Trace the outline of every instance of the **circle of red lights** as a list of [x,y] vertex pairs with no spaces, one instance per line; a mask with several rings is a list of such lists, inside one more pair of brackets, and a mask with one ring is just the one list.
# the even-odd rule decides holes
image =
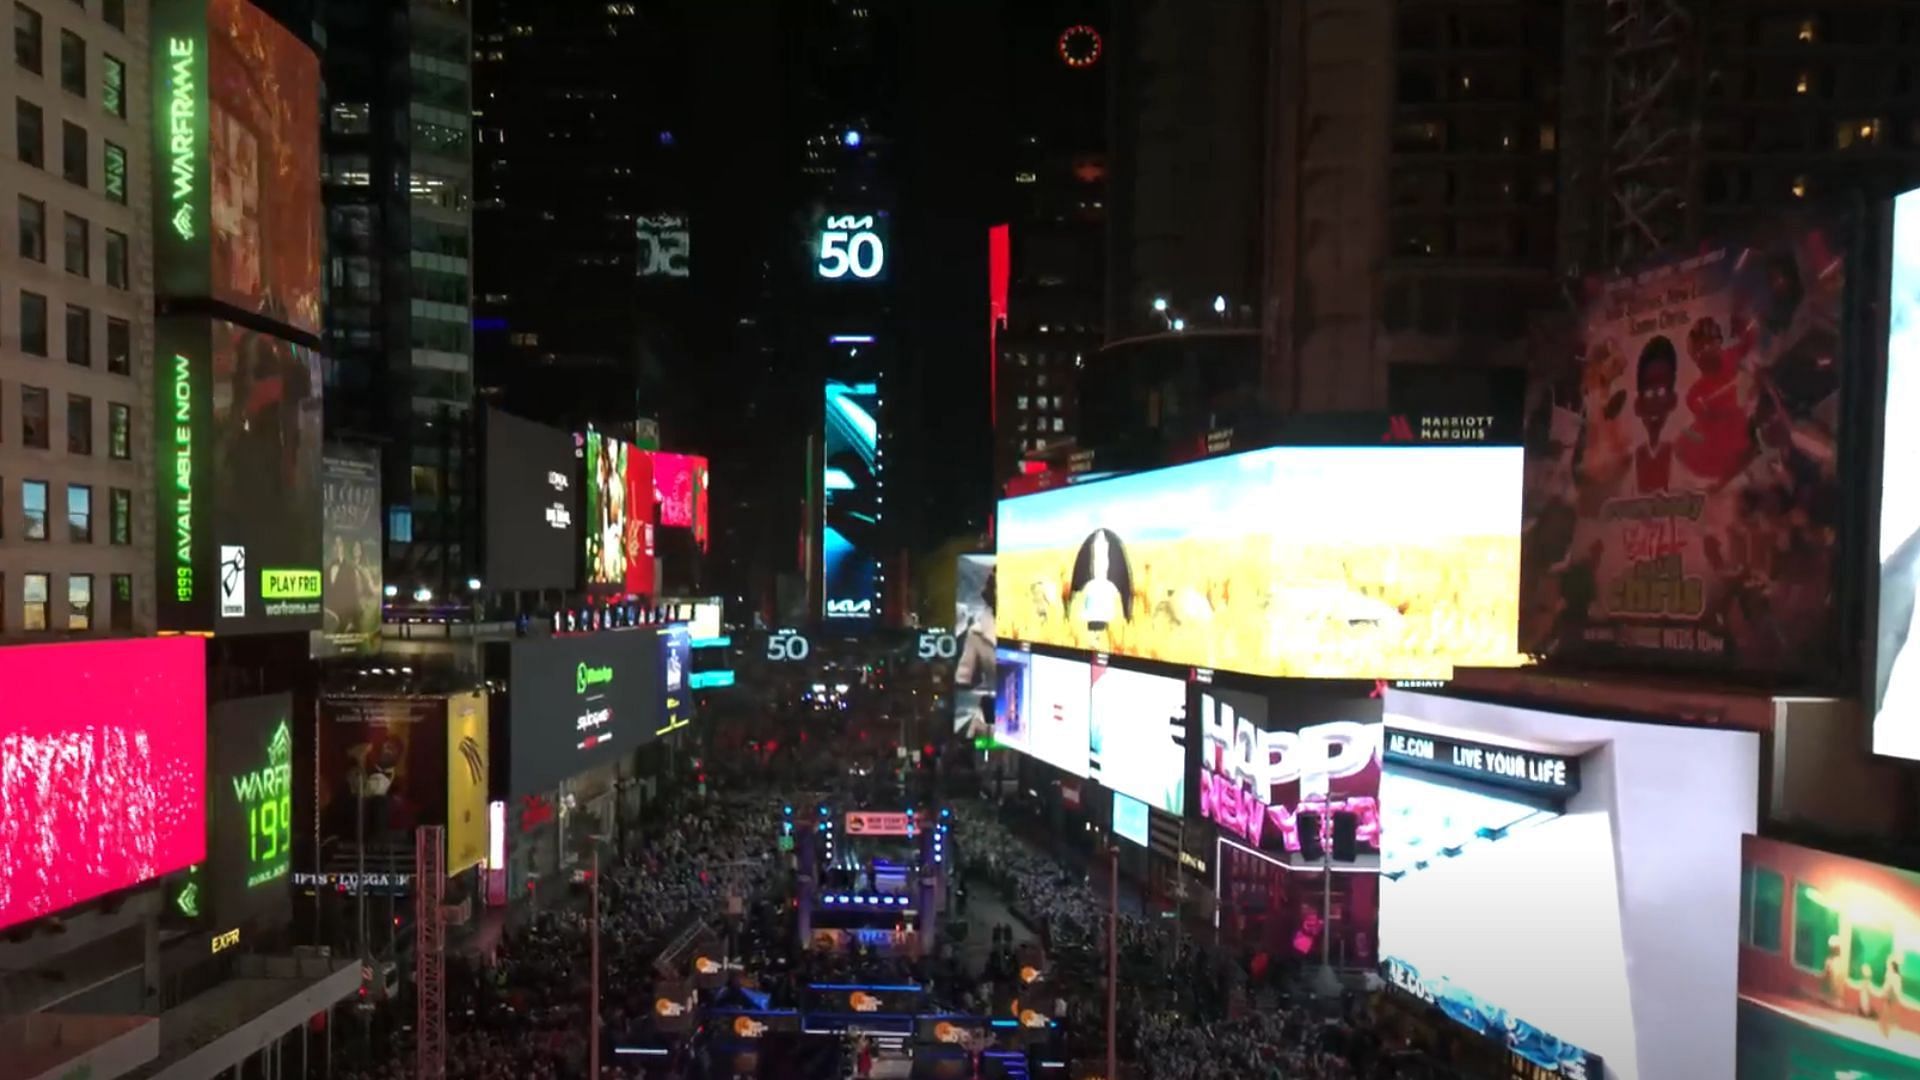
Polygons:
[[1063,63],[1072,68],[1084,68],[1093,65],[1100,57],[1103,45],[1098,31],[1091,25],[1079,24],[1064,29],[1058,40],[1058,51]]

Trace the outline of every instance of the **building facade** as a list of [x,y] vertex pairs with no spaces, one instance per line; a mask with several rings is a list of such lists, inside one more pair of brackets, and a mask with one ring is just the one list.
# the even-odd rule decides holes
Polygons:
[[13,137],[0,165],[16,226],[0,245],[0,637],[150,632],[154,624],[150,423],[153,333],[153,284],[149,220],[147,5],[116,0],[76,3],[35,0],[14,5],[14,56],[0,70]]

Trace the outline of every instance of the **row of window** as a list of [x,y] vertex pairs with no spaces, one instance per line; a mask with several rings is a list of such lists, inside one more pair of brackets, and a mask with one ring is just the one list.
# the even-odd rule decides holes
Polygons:
[[[23,447],[34,449],[51,449],[51,396],[47,388],[21,384],[20,389],[20,442]],[[94,452],[93,400],[90,396],[70,393],[67,397],[66,442],[69,454],[90,457]],[[124,403],[108,402],[108,453],[113,460],[131,460],[131,408]],[[4,424],[0,422],[0,442],[4,435]]]
[[[54,575],[42,572],[21,573],[22,629],[31,632],[43,632],[55,629],[55,616],[51,603]],[[94,574],[66,574],[64,629],[71,631],[88,631],[95,628],[94,609]],[[111,630],[130,633],[133,628],[133,580],[130,574],[110,575],[111,589],[108,620]],[[0,628],[5,626],[5,609],[9,596],[4,573],[0,573]]]
[[1057,433],[1064,431],[1064,418],[1059,416],[1051,417],[1051,425],[1050,429],[1048,425],[1049,418],[1044,416],[1030,419],[1024,416],[1019,421],[1018,430],[1025,433],[1030,430],[1044,432],[1049,430]]
[[[28,541],[43,542],[49,541],[54,531],[51,519],[51,486],[47,481],[29,479],[21,482],[21,514],[24,524],[22,538]],[[94,543],[94,506],[92,485],[66,484],[67,540],[72,543]],[[115,546],[131,545],[132,493],[128,488],[108,488],[109,502],[108,543]],[[4,536],[4,514],[0,514],[0,537]]]
[[[47,258],[48,211],[45,202],[22,195],[18,202],[17,252],[22,259],[44,263]],[[63,266],[68,273],[84,278],[91,278],[92,263],[91,254],[92,224],[85,218],[67,211],[63,217]],[[130,288],[130,244],[127,234],[113,229],[104,229],[104,280],[110,287],[123,290]]]
[[[23,3],[15,3],[15,55],[17,67],[37,75],[44,73],[44,21],[39,11]],[[86,40],[72,30],[61,30],[60,35],[59,77],[62,90],[83,98],[88,95],[88,66]],[[101,100],[103,108],[111,115],[124,119],[127,114],[126,64],[111,54],[103,52],[101,70]],[[108,4],[118,16],[124,21],[124,4]]]
[[[49,302],[44,295],[22,289],[20,293],[19,318],[19,339],[21,353],[44,357],[49,355]],[[83,305],[66,303],[64,355],[69,364],[91,368],[94,364],[93,310]],[[127,320],[110,316],[105,319],[106,370],[111,374],[127,375],[131,373],[131,325]]]
[[[21,163],[40,169],[46,169],[46,123],[44,110],[32,101],[16,98],[16,156]],[[90,138],[86,128],[70,121],[62,121],[61,146],[61,176],[68,182],[90,190],[91,178]],[[102,152],[102,191],[112,201],[125,206],[128,198],[127,153],[123,146],[105,139]]]
[[1047,396],[1043,395],[1031,398],[1027,395],[1018,395],[1016,401],[1016,409],[1026,412],[1030,407],[1041,410],[1052,409],[1058,410],[1064,408],[1064,397],[1060,395]]

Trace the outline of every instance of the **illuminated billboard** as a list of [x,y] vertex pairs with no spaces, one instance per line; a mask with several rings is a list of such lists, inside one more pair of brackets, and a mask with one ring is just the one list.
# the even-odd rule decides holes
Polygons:
[[290,341],[203,316],[166,316],[157,320],[155,471],[161,538],[157,545],[159,626],[166,630],[238,633],[318,630],[323,628],[322,393],[316,352]]
[[488,810],[490,779],[489,702],[487,693],[475,691],[452,695],[448,698],[446,857],[446,872],[450,877],[485,860],[488,848]]
[[1842,383],[1852,380],[1845,336],[1850,227],[1774,218],[1738,235],[1590,284],[1574,317],[1578,345],[1537,383],[1529,418],[1521,649],[1574,666],[1657,667],[1808,687],[1834,680],[1851,634],[1836,633],[1836,563],[1849,501],[1839,478],[1845,429]]
[[654,488],[659,502],[659,523],[662,527],[691,529],[701,550],[706,550],[709,542],[708,530],[709,470],[707,459],[703,456],[651,450]]
[[830,211],[821,215],[816,226],[813,249],[815,274],[820,280],[832,282],[869,282],[886,280],[890,273],[888,260],[889,218],[885,212],[846,212]]
[[284,916],[288,903],[293,840],[292,779],[294,732],[291,694],[281,694],[219,702],[210,709],[209,782],[208,808],[210,843],[205,880],[210,881],[212,918],[222,925],[241,925],[257,917]]
[[1876,753],[1920,760],[1920,639],[1912,631],[1917,598],[1920,594],[1920,421],[1920,309],[1920,190],[1901,195],[1894,201],[1890,256],[1890,286],[1879,493],[1878,567],[1878,608],[1874,676],[1870,706],[1874,709],[1873,748]]
[[690,227],[687,215],[676,213],[639,214],[635,220],[636,258],[636,277],[686,278],[690,276]]
[[1149,805],[1115,790],[1113,794],[1112,815],[1112,833],[1143,848],[1149,844],[1150,812]]
[[571,588],[577,584],[581,537],[580,482],[571,434],[528,421],[492,408],[484,413],[485,478],[484,483],[485,543],[484,582],[495,590]]
[[381,633],[383,569],[380,456],[375,448],[328,444],[322,458],[323,551],[324,555],[322,591],[323,629],[316,644],[319,652],[358,652],[376,648]]
[[824,618],[834,622],[872,621],[880,616],[881,594],[879,559],[884,483],[884,463],[880,458],[879,396],[876,384],[828,381],[825,388],[824,457],[822,468],[823,517],[821,543]]
[[1740,887],[1737,1042],[1738,1080],[1793,1080],[1800,1077],[1887,1077],[1920,1075],[1920,874],[1752,835],[1744,839]]
[[649,628],[514,640],[507,648],[510,758],[508,766],[511,797],[549,793],[572,776],[613,762],[653,740],[664,724],[663,661],[658,632]]
[[1090,665],[1086,661],[1002,648],[996,657],[995,740],[1084,779],[1089,775],[1089,704],[1091,681]]
[[660,649],[661,724],[654,734],[663,735],[691,724],[694,710],[691,692],[693,684],[692,638],[686,625],[675,624],[660,628],[657,633]]
[[272,17],[242,0],[159,0],[153,5],[152,35],[155,118],[155,262],[158,294],[174,297],[204,297],[307,334],[321,332],[321,243],[319,65],[315,54]]
[[414,830],[421,825],[444,824],[447,803],[448,729],[447,699],[442,696],[413,697],[323,698],[320,704],[317,747],[317,801],[319,834],[323,848],[342,858],[363,843],[369,852],[410,852],[415,845]]
[[617,438],[591,430],[585,435],[586,519],[584,534],[587,585],[595,593],[650,596],[656,593],[654,532],[656,521],[653,455]]
[[206,857],[206,762],[205,642],[194,636],[15,646],[0,649],[0,807],[0,928],[30,921],[191,866]]
[[1270,448],[1012,498],[999,503],[997,574],[1009,593],[1022,599],[995,612],[1001,638],[1264,676],[1444,679],[1455,665],[1514,666],[1522,460],[1517,446],[1378,446]]
[[988,713],[995,683],[994,662],[997,638],[994,616],[995,590],[994,558],[991,554],[958,555],[955,576],[955,605],[954,638],[958,645],[953,682],[953,731],[969,739],[985,735],[992,725]]
[[1110,789],[1177,817],[1186,810],[1187,722],[1187,688],[1186,679],[1098,664],[1092,666],[1089,705],[1090,778]]

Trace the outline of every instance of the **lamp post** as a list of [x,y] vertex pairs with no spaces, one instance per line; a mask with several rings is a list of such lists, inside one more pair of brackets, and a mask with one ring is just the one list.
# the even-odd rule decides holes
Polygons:
[[1117,846],[1109,846],[1110,879],[1107,948],[1108,984],[1107,991],[1106,1080],[1117,1080],[1117,989],[1118,971],[1117,964],[1118,868],[1119,850]]

